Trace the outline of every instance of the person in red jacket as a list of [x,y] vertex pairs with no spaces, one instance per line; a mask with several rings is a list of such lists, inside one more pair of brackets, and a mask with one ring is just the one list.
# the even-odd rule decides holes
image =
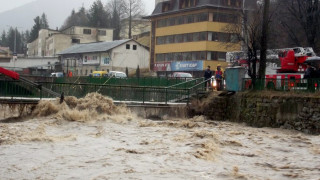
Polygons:
[[217,71],[215,73],[215,77],[217,85],[217,89],[218,91],[222,90],[222,86],[223,72],[221,70],[221,66],[217,66]]

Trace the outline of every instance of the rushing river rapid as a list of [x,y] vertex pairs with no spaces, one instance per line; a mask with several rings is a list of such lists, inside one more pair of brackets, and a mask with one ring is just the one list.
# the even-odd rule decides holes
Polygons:
[[6,107],[0,107],[0,179],[83,179],[87,180],[114,179],[228,179],[275,179],[280,180],[297,179],[320,180],[320,136],[312,136],[289,130],[265,128],[254,128],[239,124],[224,122],[209,121],[201,116],[190,119],[170,119],[162,121],[154,121],[140,118],[123,106],[115,106],[111,100],[98,94],[89,94],[86,98],[80,99],[68,97],[64,103],[42,101],[28,117],[9,118],[13,113]]

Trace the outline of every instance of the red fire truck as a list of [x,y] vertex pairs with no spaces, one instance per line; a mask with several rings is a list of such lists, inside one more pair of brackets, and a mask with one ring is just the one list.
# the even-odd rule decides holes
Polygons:
[[[315,64],[319,64],[320,58],[316,56],[312,48],[295,47],[295,48],[276,49],[267,51],[267,61],[272,61],[276,64],[280,64],[280,67],[267,66],[266,81],[266,86],[272,88],[278,88],[283,87],[287,89],[298,88],[302,88],[301,84],[305,84],[304,79],[304,74],[307,68],[307,62],[312,63],[314,66],[319,67]],[[227,61],[235,63],[235,62],[241,66],[247,68],[248,64],[246,59],[246,55],[242,52],[228,52],[227,55]],[[247,81],[245,86],[249,86],[251,83],[251,81]],[[319,86],[315,83],[315,87]],[[259,54],[258,57],[259,60]],[[256,63],[259,64],[259,62]]]

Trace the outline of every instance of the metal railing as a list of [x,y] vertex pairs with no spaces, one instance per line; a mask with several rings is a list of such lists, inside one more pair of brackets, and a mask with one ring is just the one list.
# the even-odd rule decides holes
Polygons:
[[[117,78],[111,77],[113,78],[107,77],[66,77],[62,78],[53,78],[53,80],[47,82],[65,83],[69,83],[88,84],[102,84],[107,85],[136,86],[159,87],[166,87],[174,85],[185,82],[190,80],[190,78],[173,78],[153,77],[132,78]],[[42,81],[40,82],[44,82],[46,81]]]
[[[120,79],[115,79],[120,85],[114,85],[114,83],[97,84],[81,83],[68,83],[46,82],[38,82],[37,86],[23,81],[16,81],[5,79],[0,79],[0,96],[5,97],[11,97],[40,98],[55,98],[54,94],[60,94],[64,93],[64,96],[74,96],[78,98],[84,97],[89,93],[96,92],[109,97],[116,101],[129,101],[143,103],[156,103],[165,104],[179,102],[189,103],[190,97],[201,91],[205,91],[205,83],[202,77],[197,79],[172,79],[168,81],[164,81],[159,87],[154,85],[159,85],[159,81],[155,83],[153,82],[152,86],[145,86],[152,83],[147,83],[146,79],[140,81],[137,78],[136,81],[143,83],[136,83],[141,86],[127,85],[127,82],[122,84]],[[132,84],[136,84],[133,80],[129,80]],[[109,79],[105,79],[107,83]],[[47,93],[49,92],[56,92],[54,93]],[[164,84],[170,84],[167,86]]]
[[244,91],[249,90],[265,90],[286,91],[290,91],[311,92],[315,92],[320,91],[319,84],[320,86],[320,79],[275,79],[268,78],[264,79],[257,79],[255,84],[253,87],[252,80],[250,79],[244,79],[243,82],[243,86],[242,86]]

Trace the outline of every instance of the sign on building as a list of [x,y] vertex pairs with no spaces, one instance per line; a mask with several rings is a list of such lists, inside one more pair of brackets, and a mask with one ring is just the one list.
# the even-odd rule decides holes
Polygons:
[[155,63],[154,66],[154,71],[171,71],[171,63],[169,62],[164,62],[162,63]]
[[94,54],[96,55],[92,55],[87,54],[83,55],[83,64],[88,64],[86,65],[91,64],[99,64],[99,59],[98,55]]
[[175,62],[172,62],[171,65],[171,70],[174,71],[202,71],[203,69],[203,61],[179,61]]

